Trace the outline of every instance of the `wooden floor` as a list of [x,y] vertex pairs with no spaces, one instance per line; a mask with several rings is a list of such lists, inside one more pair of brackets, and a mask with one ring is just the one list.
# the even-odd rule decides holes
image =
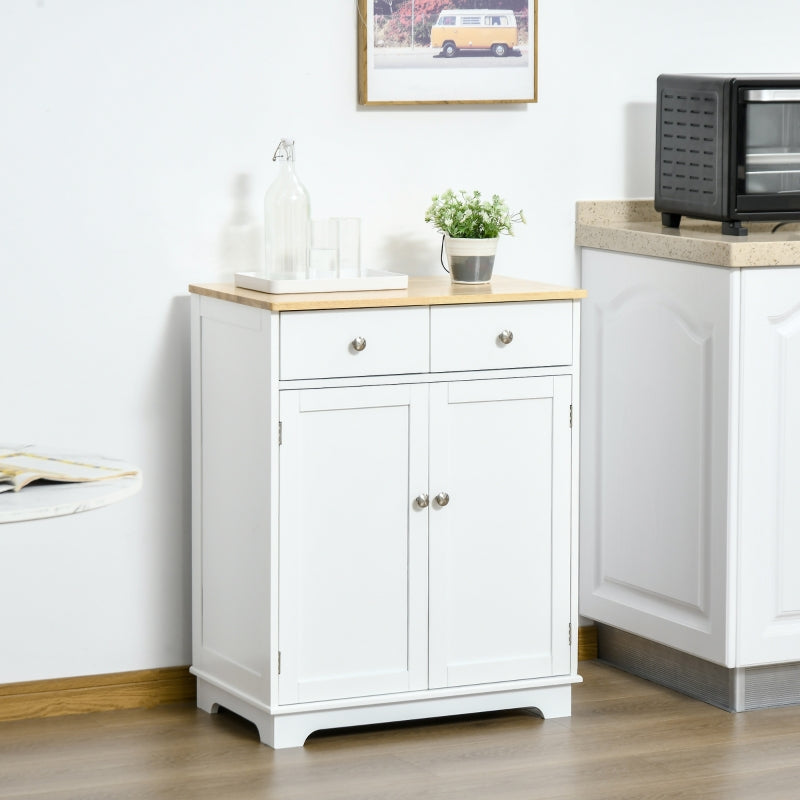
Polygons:
[[524,712],[507,712],[429,722],[314,734],[303,748],[275,752],[259,743],[254,727],[231,714],[207,715],[186,702],[148,709],[0,723],[0,797],[42,800],[110,800],[136,798],[216,800],[263,798],[284,800],[398,800],[426,798],[496,800],[558,798],[665,798],[786,799],[800,797],[800,706],[730,714],[595,662],[580,662],[584,683],[574,688],[573,717],[546,721]]

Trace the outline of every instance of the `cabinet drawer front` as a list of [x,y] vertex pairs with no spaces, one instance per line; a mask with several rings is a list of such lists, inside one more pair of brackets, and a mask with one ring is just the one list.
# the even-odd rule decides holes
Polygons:
[[431,308],[431,370],[435,372],[446,371],[568,365],[572,363],[572,301],[542,301],[538,302],[504,303],[479,305],[442,306]]
[[424,307],[407,308],[337,310],[282,312],[280,320],[280,379],[284,380],[428,372],[429,366],[429,340],[428,309]]

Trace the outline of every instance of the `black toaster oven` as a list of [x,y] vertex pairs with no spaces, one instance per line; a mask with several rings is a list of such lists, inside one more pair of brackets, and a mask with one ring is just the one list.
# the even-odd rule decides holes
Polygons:
[[747,233],[742,221],[769,221],[800,220],[800,75],[703,75],[665,74],[658,77],[655,189],[655,209],[661,213],[664,227],[678,227],[682,216],[721,221],[724,234],[743,235]]

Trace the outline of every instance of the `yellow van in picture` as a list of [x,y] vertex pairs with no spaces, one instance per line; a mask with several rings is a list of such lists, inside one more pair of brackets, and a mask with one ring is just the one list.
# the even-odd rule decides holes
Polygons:
[[459,50],[489,50],[494,56],[501,57],[506,56],[518,43],[518,38],[516,18],[512,10],[478,9],[461,9],[457,10],[443,10],[431,30],[431,47],[441,48],[441,55],[448,58],[456,55]]

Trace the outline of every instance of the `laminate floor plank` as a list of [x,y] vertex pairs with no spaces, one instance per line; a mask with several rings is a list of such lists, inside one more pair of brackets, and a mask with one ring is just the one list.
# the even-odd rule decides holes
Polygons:
[[151,708],[0,723],[0,800],[172,800],[478,800],[597,800],[695,798],[702,800],[783,800],[800,796],[800,706],[730,714],[597,662],[580,662],[584,683],[575,687],[571,718],[544,720],[524,710],[319,733],[310,737],[304,748],[275,751],[260,744],[255,726],[230,713],[207,715],[188,702]]

